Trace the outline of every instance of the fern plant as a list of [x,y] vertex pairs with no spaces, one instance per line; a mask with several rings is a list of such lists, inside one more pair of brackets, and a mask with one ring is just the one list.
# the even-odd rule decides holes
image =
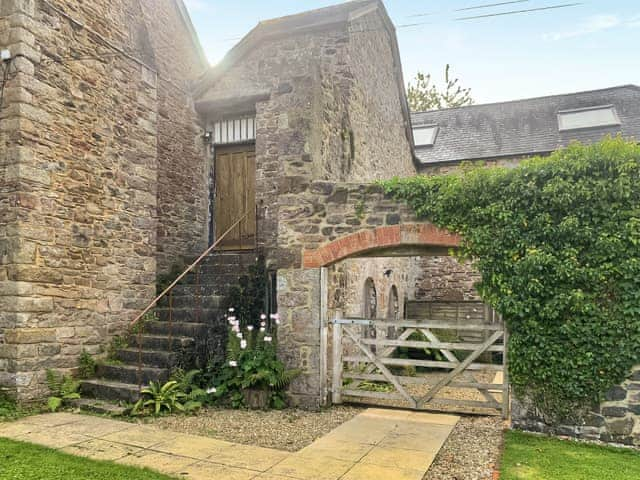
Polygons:
[[191,370],[186,372],[182,369],[177,369],[172,373],[171,380],[177,381],[180,391],[185,394],[185,399],[188,403],[190,401],[197,402],[201,405],[207,401],[209,394],[201,386],[202,371],[197,369]]
[[84,349],[83,349],[80,355],[79,362],[79,378],[83,379],[87,379],[92,377],[95,375],[97,367],[97,363],[93,357]]
[[58,373],[50,369],[46,370],[46,379],[51,395],[47,401],[47,406],[51,412],[55,412],[61,407],[67,404],[69,400],[79,399],[80,395],[79,391],[80,387],[80,382],[75,380],[70,376],[58,374]]

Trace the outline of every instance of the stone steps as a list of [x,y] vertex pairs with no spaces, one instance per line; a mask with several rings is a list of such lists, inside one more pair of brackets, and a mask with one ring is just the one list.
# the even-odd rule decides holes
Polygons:
[[[217,295],[207,295],[195,291],[191,294],[173,294],[171,300],[172,308],[194,308],[199,307],[203,309],[220,309],[226,297]],[[158,307],[168,308],[170,301],[168,294],[158,302]]]
[[195,339],[192,337],[163,335],[145,334],[135,335],[132,338],[132,347],[137,348],[141,346],[143,350],[177,351],[181,349],[192,347],[195,343]]
[[[201,323],[210,323],[216,321],[224,313],[219,309],[212,309],[204,308],[200,309],[191,307],[193,308],[173,308],[171,312],[171,317],[174,322]],[[157,307],[155,312],[159,321],[168,322],[170,313],[168,307]]]
[[125,348],[127,349],[122,349],[117,352],[117,359],[125,364],[132,365],[137,365],[139,357],[142,361],[142,365],[147,366],[161,368],[171,368],[176,363],[177,355],[171,352],[154,350],[143,350],[140,352],[135,348]]
[[123,383],[148,385],[150,381],[158,381],[165,382],[169,379],[170,373],[169,368],[162,368],[140,365],[140,368],[136,365],[120,365],[106,364],[104,365],[99,365],[96,372],[98,377],[106,380],[115,381]]
[[207,323],[197,323],[193,322],[177,321],[174,319],[171,323],[167,321],[154,321],[145,323],[145,327],[144,331],[149,334],[162,335],[167,335],[189,337],[195,338],[206,334],[207,328]]
[[124,383],[110,380],[98,379],[82,380],[81,387],[83,395],[96,399],[128,402],[133,403],[137,401],[139,397],[139,388],[137,384]]
[[[151,381],[166,382],[177,364],[186,369],[195,363],[203,342],[208,339],[209,348],[225,349],[222,339],[227,327],[223,319],[224,300],[232,285],[237,284],[239,278],[246,270],[246,266],[253,264],[256,258],[255,252],[227,252],[213,254],[203,262],[200,274],[190,273],[173,291],[170,311],[168,297],[163,298],[154,310],[157,320],[145,322],[141,333],[132,335],[129,341],[130,345],[116,352],[116,359],[121,362],[100,365],[97,370],[98,378],[82,381],[82,394],[97,400],[88,401],[85,408],[98,408],[99,402],[112,401],[132,403],[138,400],[140,384],[144,387]],[[214,335],[210,340],[206,337],[210,334]]]
[[127,409],[117,403],[108,401],[86,398],[80,398],[82,399],[71,400],[69,403],[73,406],[83,411],[104,415],[114,416],[115,417],[124,415]]

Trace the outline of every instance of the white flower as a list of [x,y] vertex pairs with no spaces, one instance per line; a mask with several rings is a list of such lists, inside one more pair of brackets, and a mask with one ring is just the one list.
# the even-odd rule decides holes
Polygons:
[[279,320],[279,318],[280,318],[278,313],[275,313],[270,315],[270,318],[274,320]]
[[264,314],[261,314],[260,317],[261,320],[264,320],[268,317]]
[[243,334],[241,332],[237,332],[236,334],[237,338],[241,339],[243,338]]
[[246,349],[247,347],[247,341],[243,339],[242,341],[241,339],[240,345],[241,349]]
[[249,325],[248,327],[247,325],[247,330],[249,331],[253,331],[254,327],[253,325]]
[[232,313],[236,310],[232,307],[227,310]]
[[265,342],[272,342],[272,337],[270,336],[265,336],[264,339]]
[[229,362],[229,366],[233,367],[237,367],[237,361],[232,361],[234,360],[230,361]]
[[234,316],[229,316],[228,319],[230,322],[234,322],[236,319],[236,317]]
[[265,323],[264,321],[260,323],[261,327],[265,327],[266,325],[266,321]]
[[234,332],[239,333],[239,326],[234,324],[232,328],[233,333]]
[[260,332],[263,332],[261,333],[265,332],[266,328],[265,327],[261,327],[260,330]]
[[217,392],[217,389],[215,387],[211,387],[206,390],[207,395],[208,394],[212,394]]
[[280,320],[278,319],[275,320],[276,325],[280,325]]

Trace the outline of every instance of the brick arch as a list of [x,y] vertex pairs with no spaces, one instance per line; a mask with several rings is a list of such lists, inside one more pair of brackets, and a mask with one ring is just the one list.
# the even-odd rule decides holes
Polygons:
[[362,230],[337,239],[314,250],[304,250],[303,255],[303,268],[316,268],[330,265],[347,258],[377,255],[382,256],[419,254],[424,253],[440,254],[444,251],[459,246],[460,237],[445,230],[440,229],[429,223],[420,223],[416,224],[404,224],[389,226],[383,226],[368,230]]

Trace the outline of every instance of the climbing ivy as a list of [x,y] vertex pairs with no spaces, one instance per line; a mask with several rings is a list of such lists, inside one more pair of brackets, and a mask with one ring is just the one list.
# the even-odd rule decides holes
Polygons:
[[529,399],[550,421],[577,419],[590,407],[601,400],[608,389],[624,380],[633,364],[640,363],[640,146],[635,142],[609,138],[591,146],[574,144],[547,157],[525,160],[515,168],[465,166],[458,172],[440,176],[395,179],[383,183],[386,192],[406,201],[419,216],[462,236],[462,245],[455,255],[472,261],[483,277],[477,287],[482,298],[502,314],[510,330],[509,353],[510,378],[518,396]]

